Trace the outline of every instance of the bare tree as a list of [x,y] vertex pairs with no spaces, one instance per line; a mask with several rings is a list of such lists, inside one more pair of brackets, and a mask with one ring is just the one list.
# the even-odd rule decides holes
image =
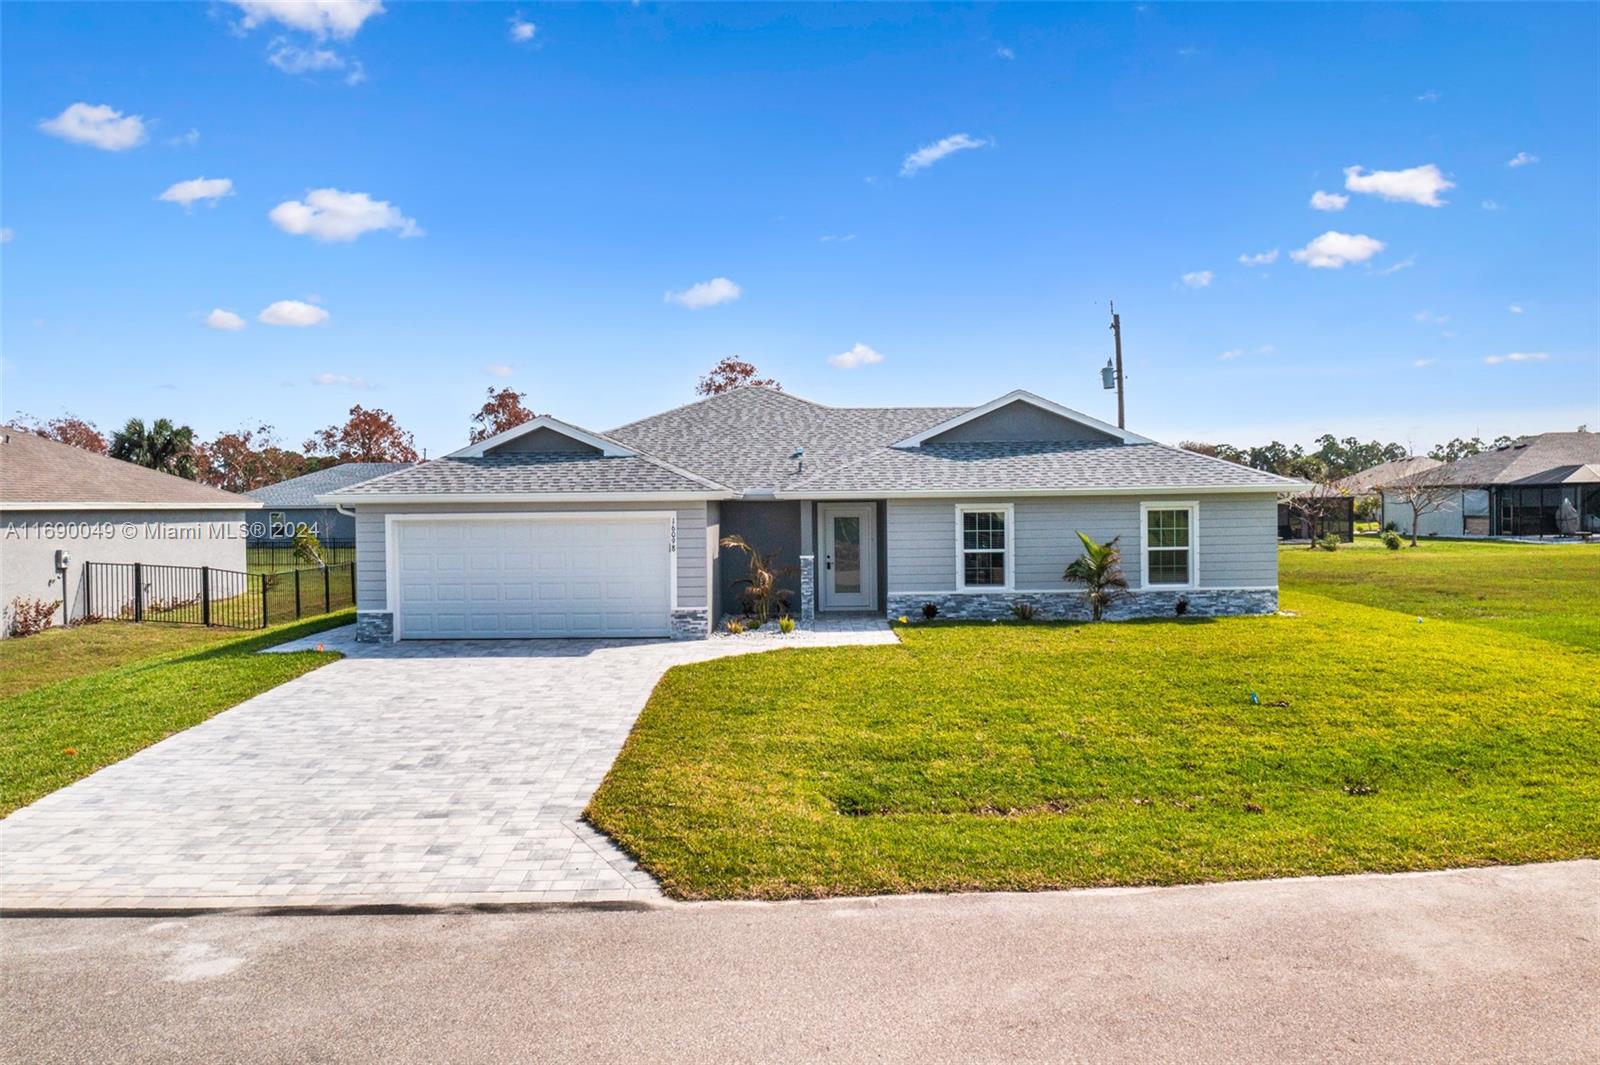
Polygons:
[[1401,478],[1390,484],[1377,486],[1386,499],[1391,495],[1411,511],[1410,543],[1414,548],[1418,543],[1418,529],[1421,516],[1441,510],[1459,491],[1459,486],[1447,483],[1436,470],[1428,470]]
[[1317,546],[1316,542],[1321,531],[1329,519],[1343,508],[1351,494],[1325,481],[1316,481],[1308,491],[1296,495],[1282,498],[1283,502],[1295,519],[1307,527],[1312,549]]

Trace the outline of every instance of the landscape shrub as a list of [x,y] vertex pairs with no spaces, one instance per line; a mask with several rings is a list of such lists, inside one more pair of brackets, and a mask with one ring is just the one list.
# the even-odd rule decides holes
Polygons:
[[27,600],[21,597],[15,597],[9,606],[10,618],[8,633],[13,637],[23,637],[37,634],[53,626],[55,612],[61,607],[61,600],[49,601],[38,599]]
[[1399,550],[1403,545],[1403,539],[1395,531],[1385,531],[1382,536],[1382,542],[1385,547],[1390,550]]
[[931,620],[937,617],[939,610],[937,603],[929,602],[924,604],[921,609],[925,619]]
[[1330,552],[1337,551],[1341,543],[1339,536],[1329,533],[1319,537],[1316,541],[1316,546],[1322,550]]
[[1015,620],[1022,622],[1030,622],[1035,620],[1037,612],[1034,605],[1026,601],[1016,601],[1011,606],[1011,612]]
[[780,632],[787,635],[793,632],[796,626],[794,619],[790,616],[786,615],[779,619],[778,626]]
[[745,626],[743,622],[737,619],[730,619],[725,626],[725,631],[730,635],[737,635],[745,632]]

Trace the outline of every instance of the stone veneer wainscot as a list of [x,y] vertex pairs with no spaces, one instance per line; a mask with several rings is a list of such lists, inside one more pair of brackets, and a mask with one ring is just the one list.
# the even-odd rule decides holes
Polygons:
[[[1034,607],[1037,620],[1089,620],[1091,615],[1086,593],[1079,591],[1035,592],[949,593],[917,595],[890,595],[887,616],[894,618],[904,616],[915,620],[923,618],[923,605],[932,602],[938,607],[938,618],[953,620],[992,620],[1013,618],[1012,604],[1027,603]],[[1117,598],[1106,610],[1107,621],[1176,616],[1176,604],[1180,598],[1188,600],[1187,616],[1206,617],[1273,614],[1278,610],[1278,593],[1275,589],[1257,590],[1130,591]]]

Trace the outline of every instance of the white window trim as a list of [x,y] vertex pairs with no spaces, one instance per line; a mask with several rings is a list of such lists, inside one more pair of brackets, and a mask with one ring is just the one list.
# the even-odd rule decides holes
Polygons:
[[[955,506],[955,586],[957,591],[966,593],[997,592],[1009,592],[1014,590],[1015,555],[1015,506],[1010,503],[963,503]],[[964,544],[964,515],[969,512],[1003,512],[1005,516],[1005,538],[1003,547],[1005,562],[1005,580],[1002,586],[988,585],[968,586],[965,582],[964,558],[966,551]]]
[[[1140,509],[1140,590],[1178,591],[1187,590],[1196,590],[1200,587],[1198,501],[1141,501]],[[1189,580],[1182,584],[1165,583],[1152,585],[1149,578],[1149,536],[1148,515],[1151,510],[1161,511],[1172,510],[1187,510],[1189,514]]]

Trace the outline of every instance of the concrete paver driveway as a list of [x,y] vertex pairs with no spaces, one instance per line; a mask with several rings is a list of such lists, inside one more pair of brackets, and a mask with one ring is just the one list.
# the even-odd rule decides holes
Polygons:
[[[577,820],[662,673],[672,665],[776,646],[762,637],[683,642],[573,640],[425,642],[372,646],[354,644],[347,629],[306,640],[348,652],[348,657],[275,689],[48,796],[0,823],[0,904],[5,910],[446,904],[648,900],[659,896],[654,882],[605,838]],[[882,621],[824,627],[782,640],[787,645],[895,642]]]

